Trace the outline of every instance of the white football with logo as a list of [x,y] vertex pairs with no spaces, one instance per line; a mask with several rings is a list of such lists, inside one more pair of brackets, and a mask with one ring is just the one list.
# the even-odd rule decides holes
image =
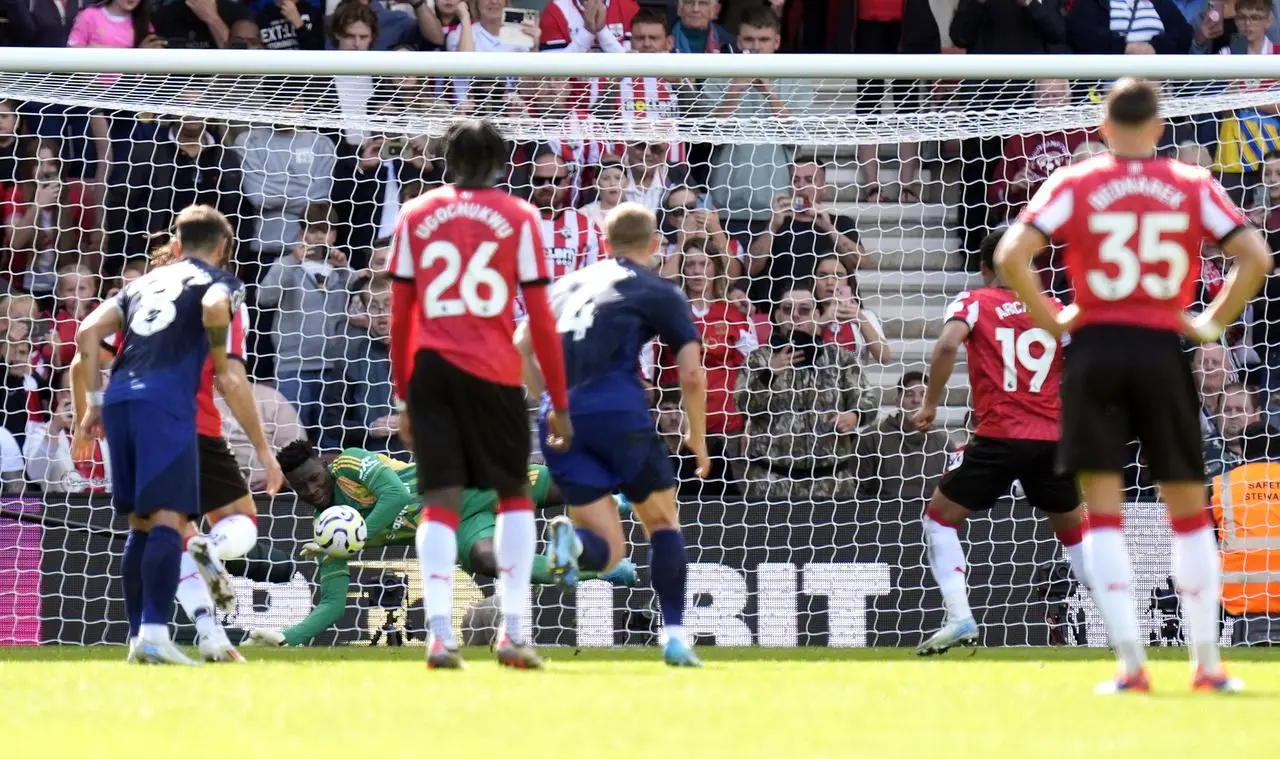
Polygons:
[[360,551],[363,547],[367,538],[367,527],[364,519],[360,513],[352,507],[344,505],[335,505],[324,510],[316,519],[314,541],[328,555],[340,558],[348,557]]

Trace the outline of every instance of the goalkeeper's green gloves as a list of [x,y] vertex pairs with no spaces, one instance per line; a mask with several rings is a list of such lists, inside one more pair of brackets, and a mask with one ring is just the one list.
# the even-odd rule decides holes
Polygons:
[[279,647],[285,645],[285,637],[282,631],[267,629],[254,629],[249,632],[248,637],[241,645],[255,645]]

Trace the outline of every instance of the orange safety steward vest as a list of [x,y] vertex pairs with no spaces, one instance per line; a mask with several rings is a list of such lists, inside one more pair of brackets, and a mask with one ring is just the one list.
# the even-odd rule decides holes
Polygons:
[[1230,614],[1280,614],[1280,462],[1256,462],[1239,466],[1212,479],[1212,507],[1214,520],[1218,524],[1223,574],[1222,605]]

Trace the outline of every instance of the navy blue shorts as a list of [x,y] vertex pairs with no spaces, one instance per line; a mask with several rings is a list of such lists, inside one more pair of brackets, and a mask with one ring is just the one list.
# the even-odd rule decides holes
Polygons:
[[[655,431],[653,419],[647,410],[642,413],[624,412],[572,415],[575,436],[570,450],[563,453],[544,448],[544,458],[553,480],[559,487],[567,504],[578,506],[586,505],[618,490],[633,502],[641,502],[655,492],[675,487],[676,479],[669,451]],[[539,427],[544,440],[547,431],[545,412],[540,419]]]
[[111,467],[112,500],[117,513],[144,517],[163,509],[196,517],[200,514],[199,456],[194,416],[187,421],[154,404],[140,400],[132,400],[104,406],[102,414]]

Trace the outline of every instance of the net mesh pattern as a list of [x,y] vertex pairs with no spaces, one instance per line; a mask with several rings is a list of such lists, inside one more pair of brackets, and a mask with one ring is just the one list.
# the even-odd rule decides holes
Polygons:
[[[306,435],[329,456],[352,446],[402,459],[389,380],[387,241],[400,205],[444,180],[436,139],[460,113],[491,116],[513,145],[505,185],[543,208],[548,258],[557,277],[600,258],[603,215],[620,200],[636,200],[659,212],[664,236],[662,270],[689,294],[707,349],[714,476],[699,482],[679,455],[681,513],[690,555],[688,628],[702,641],[726,645],[913,645],[943,621],[942,600],[928,575],[920,516],[943,469],[968,438],[969,397],[964,354],[947,386],[935,431],[916,434],[908,424],[944,315],[959,292],[983,284],[972,255],[985,232],[1010,220],[1051,170],[1102,149],[1096,131],[1102,81],[926,81],[519,78],[2,73],[0,82],[0,212],[3,224],[5,419],[0,458],[10,519],[0,519],[0,545],[13,545],[12,612],[0,611],[0,641],[96,643],[124,638],[118,571],[122,527],[109,514],[107,455],[87,463],[70,460],[64,380],[78,319],[138,273],[183,206],[207,202],[230,216],[238,233],[233,266],[251,288],[247,362],[274,447]],[[970,596],[987,644],[1105,644],[1105,634],[1088,594],[1069,578],[1060,545],[1014,486],[1009,496],[966,526]],[[1280,144],[1280,123],[1268,111],[1280,100],[1274,81],[1165,82],[1166,152],[1214,168],[1237,201],[1265,228],[1280,203],[1280,162],[1272,173],[1266,156]],[[1238,464],[1241,439],[1267,422],[1275,367],[1266,299],[1257,302],[1222,344],[1199,350],[1195,360],[1205,399],[1205,443],[1211,474]],[[248,561],[236,563],[238,606],[224,621],[235,628],[286,628],[303,620],[318,601],[314,567],[296,554],[310,536],[312,508],[288,495],[259,502],[263,539]],[[633,518],[625,518],[642,582],[632,589],[590,579],[572,594],[541,587],[534,593],[534,637],[543,644],[603,645],[652,642],[658,614],[647,580],[647,546]],[[348,609],[317,643],[380,644],[422,641],[421,586],[411,547],[392,547],[355,558]],[[1143,626],[1154,642],[1178,642],[1177,613],[1166,589],[1171,539],[1136,449],[1127,480],[1136,587],[1153,598]],[[788,387],[769,382],[772,337],[794,327],[801,311],[839,369],[795,373]],[[641,359],[654,392],[656,427],[676,449],[680,421],[670,355],[658,345]],[[460,572],[456,619],[468,642],[490,639],[493,582]],[[246,439],[223,406],[223,428],[255,490],[263,484]],[[1045,287],[1070,300],[1060,260],[1050,254],[1040,261]],[[1207,298],[1226,273],[1219,255],[1209,250],[1202,275]]]

